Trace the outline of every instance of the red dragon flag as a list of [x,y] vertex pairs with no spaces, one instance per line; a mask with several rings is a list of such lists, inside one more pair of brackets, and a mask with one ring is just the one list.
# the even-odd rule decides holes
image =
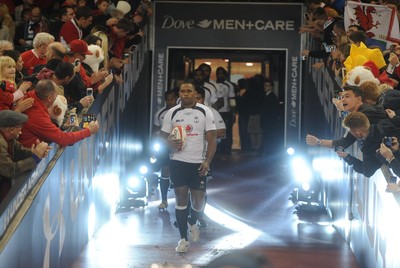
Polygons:
[[346,31],[350,25],[360,25],[365,29],[369,40],[368,39],[367,46],[376,45],[384,49],[389,48],[392,43],[400,43],[400,39],[399,24],[396,12],[395,10],[383,5],[375,5],[352,1],[347,1],[344,14]]

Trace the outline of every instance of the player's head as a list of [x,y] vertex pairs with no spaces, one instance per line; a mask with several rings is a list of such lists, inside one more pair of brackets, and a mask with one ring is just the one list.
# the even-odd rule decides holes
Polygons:
[[166,103],[166,107],[169,108],[170,108],[176,105],[178,97],[179,97],[177,91],[173,89],[170,89],[164,93],[164,98]]

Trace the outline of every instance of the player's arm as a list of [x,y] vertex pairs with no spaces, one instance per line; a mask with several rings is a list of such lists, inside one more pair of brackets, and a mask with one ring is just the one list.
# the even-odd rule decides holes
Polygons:
[[216,136],[216,130],[210,130],[205,133],[205,137],[207,142],[207,148],[205,160],[203,162],[200,166],[199,171],[200,176],[206,176],[210,168],[210,165],[215,153],[217,145]]

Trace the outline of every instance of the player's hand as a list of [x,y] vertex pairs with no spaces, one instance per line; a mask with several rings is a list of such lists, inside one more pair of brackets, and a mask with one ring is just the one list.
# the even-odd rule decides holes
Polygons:
[[206,161],[204,161],[200,166],[198,169],[199,175],[202,177],[207,176],[209,169],[209,163]]

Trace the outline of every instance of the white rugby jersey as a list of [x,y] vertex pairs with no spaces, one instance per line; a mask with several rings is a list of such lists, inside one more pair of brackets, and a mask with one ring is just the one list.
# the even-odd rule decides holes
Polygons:
[[221,112],[230,112],[231,108],[230,109],[230,104],[229,99],[231,98],[235,98],[235,93],[233,85],[225,82],[221,82],[223,83],[217,83],[218,89],[218,94],[222,96],[224,100],[224,106],[219,109],[218,111]]
[[181,151],[171,152],[170,159],[191,163],[201,163],[204,161],[206,154],[206,145],[205,132],[212,130],[216,130],[213,113],[209,108],[204,105],[196,103],[195,107],[189,108],[184,108],[179,105],[173,107],[166,113],[161,130],[169,134],[175,126],[180,125],[186,130],[187,137],[185,146]]
[[205,93],[204,103],[206,106],[210,106],[216,102],[218,101],[218,94],[217,96],[218,91],[214,84],[208,82],[204,82],[203,86]]
[[224,121],[219,112],[215,109],[211,107],[209,107],[211,110],[213,114],[216,127],[217,130],[222,129],[226,129],[226,126]]
[[162,108],[156,112],[154,116],[153,123],[155,126],[160,127],[162,126],[163,120],[165,116],[165,115],[169,109],[167,107],[163,107],[165,108]]

